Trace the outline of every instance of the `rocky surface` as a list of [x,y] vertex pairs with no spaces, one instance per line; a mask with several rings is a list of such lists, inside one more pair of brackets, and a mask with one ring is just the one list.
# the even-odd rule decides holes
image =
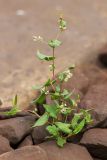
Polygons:
[[98,57],[99,63],[102,67],[107,68],[107,52],[105,52],[101,53]]
[[107,83],[102,83],[104,84],[100,84],[92,85],[89,89],[81,102],[81,107],[88,109],[92,109],[91,113],[92,113],[94,121],[93,122],[92,126],[99,125],[101,127],[105,127],[103,126],[107,127],[106,124],[107,126],[107,96],[106,98],[107,90]]
[[[89,85],[86,91],[87,92],[90,86],[94,85],[95,84],[100,84],[98,83],[102,84],[106,82],[107,80],[107,71],[105,70],[101,67],[96,64],[98,63],[92,63],[94,64],[90,64],[88,65],[84,64],[79,67],[82,73],[87,77],[89,81]],[[100,62],[98,60],[98,56],[96,59],[96,61]]]
[[72,159],[73,160],[92,160],[91,156],[90,155],[86,149],[85,148],[75,144],[71,144],[73,143],[65,145],[65,147],[64,148],[60,148],[57,146],[56,145],[54,142],[50,141],[51,142],[46,142],[39,145],[39,146],[45,150],[48,156],[48,159],[51,160],[68,160]]
[[32,138],[30,134],[29,136],[25,137],[23,141],[18,145],[18,149],[19,148],[27,146],[32,146],[33,144]]
[[[92,158],[90,154],[94,157],[98,157],[102,160],[106,160],[107,158],[107,153],[106,155],[107,150],[106,141],[107,129],[90,129],[84,133],[82,140],[81,138],[83,133],[73,138],[75,139],[69,139],[67,144],[65,145],[63,149],[61,149],[53,142],[49,141],[45,142],[46,140],[45,138],[48,134],[45,129],[45,126],[39,127],[33,129],[32,126],[34,124],[35,120],[38,117],[34,117],[31,113],[31,115],[26,111],[23,112],[13,118],[6,119],[7,117],[3,120],[0,121],[0,135],[2,135],[8,139],[12,147],[16,150],[6,153],[2,154],[0,158],[6,158],[6,160],[10,159],[10,157],[14,160],[14,157],[22,158],[22,160],[27,157],[31,157],[30,150],[24,146],[32,147],[35,145],[39,144],[39,145],[43,150],[49,160],[58,160],[62,159],[62,158],[67,160],[71,159],[76,160],[84,160],[89,159],[91,160]],[[88,128],[92,127],[99,126],[103,128],[107,127],[107,107],[106,103],[107,103],[106,95],[107,91],[107,84],[106,79],[107,81],[106,73],[107,71],[102,69],[95,65],[92,65],[88,67],[84,66],[81,66],[78,71],[78,69],[76,69],[74,74],[78,77],[71,80],[72,83],[68,82],[66,86],[66,88],[72,90],[72,86],[75,86],[75,89],[81,92],[82,96],[81,103],[79,107],[82,107],[86,109],[92,109],[93,122]],[[24,152],[21,150],[16,148],[21,148],[21,147],[25,149]],[[3,111],[8,110],[6,109],[1,109],[1,115]],[[80,140],[80,144],[84,145],[86,147],[79,146],[79,142]],[[35,160],[40,157],[35,156]],[[18,155],[19,152],[21,152],[20,157]],[[78,146],[77,144],[73,143],[78,143]],[[87,147],[88,151],[86,149]],[[25,153],[25,155],[22,154]],[[77,83],[78,85],[75,84]]]
[[[70,0],[66,1],[55,0],[51,2],[47,0],[44,3],[39,0],[34,1],[34,0],[27,1],[23,0],[11,0],[9,6],[6,0],[0,1],[0,23],[1,21],[0,30],[1,35],[0,38],[0,77],[0,125],[0,160],[42,160],[84,160],[106,160],[107,158],[107,96],[107,51],[107,0],[82,0],[81,2],[77,0],[72,0],[72,5]],[[50,141],[44,142],[47,135],[47,133],[44,126],[32,129],[32,126],[37,118],[33,116],[26,111],[20,113],[13,117],[6,116],[2,116],[3,108],[11,106],[11,97],[17,93],[19,95],[18,102],[20,108],[24,109],[28,108],[31,109],[35,107],[30,103],[39,93],[31,90],[31,85],[40,84],[45,81],[48,76],[50,76],[47,65],[45,63],[41,64],[35,57],[35,52],[40,46],[39,44],[35,44],[32,40],[32,36],[36,33],[36,35],[40,35],[49,39],[56,35],[56,18],[62,11],[68,23],[68,29],[61,38],[63,41],[63,45],[55,52],[57,56],[56,67],[57,65],[55,74],[74,63],[78,65],[74,72],[74,76],[64,87],[70,90],[75,89],[81,96],[81,103],[79,107],[88,109],[92,109],[93,123],[88,128],[89,130],[84,133],[83,137],[79,136],[77,141],[69,139],[69,142],[61,149],[54,142]],[[51,52],[44,44],[41,49],[47,53]],[[51,103],[50,99],[46,99],[47,102]],[[82,145],[72,144],[78,142]],[[97,157],[92,159],[91,155]],[[39,110],[43,112],[42,108]],[[33,146],[38,144],[40,146]],[[98,128],[92,128],[94,127],[100,127]]]
[[0,135],[0,155],[6,152],[8,152],[12,150],[12,148],[10,146],[8,139],[7,139],[4,137]]
[[88,131],[84,133],[83,138],[82,138],[80,143],[88,148],[89,152],[95,157],[96,157],[106,160],[107,158],[107,129],[103,129],[97,128],[95,129],[91,129]]
[[9,159],[16,160],[48,160],[47,156],[44,150],[38,146],[25,146],[27,147],[23,147],[14,151],[13,151],[6,153],[5,153],[0,156],[0,160],[11,160]]
[[[0,135],[5,137],[8,142],[6,146],[4,144],[4,150],[3,154],[1,154],[0,158],[5,160],[11,159],[16,160],[21,158],[22,160],[28,158],[30,159],[35,158],[34,160],[38,160],[42,157],[36,156],[32,157],[31,154],[35,155],[34,150],[36,150],[34,145],[39,145],[42,149],[45,155],[43,155],[45,160],[45,157],[50,160],[63,160],[61,159],[67,160],[71,159],[76,160],[92,160],[91,155],[100,159],[101,160],[107,160],[107,138],[106,140],[107,132],[107,100],[106,96],[107,90],[107,71],[101,68],[95,64],[91,64],[89,67],[85,65],[80,65],[79,69],[77,68],[74,73],[75,78],[73,78],[67,83],[65,87],[70,90],[74,89],[73,88],[81,94],[81,102],[78,107],[88,109],[92,109],[91,111],[93,118],[93,123],[86,128],[90,129],[88,131],[84,130],[84,136],[83,132],[73,137],[68,139],[68,143],[62,149],[56,146],[56,142],[48,141],[44,138],[48,136],[46,129],[45,131],[45,126],[37,127],[32,129],[32,126],[37,118],[37,117],[33,115],[26,110],[23,111],[17,114],[13,117],[9,116],[2,116],[2,112],[10,110],[10,107],[6,108],[0,108]],[[38,107],[41,114],[44,109],[39,106]],[[46,99],[46,102],[51,103],[51,99]],[[11,151],[7,153],[7,151],[7,145]],[[97,127],[99,126],[101,128],[91,129],[89,128]],[[83,146],[80,145],[85,145]],[[11,149],[16,149],[14,150]]]
[[39,144],[45,141],[47,139],[44,139],[48,136],[49,136],[48,132],[47,132],[45,127],[47,126],[39,126],[41,127],[37,127],[33,129],[32,133],[32,137],[34,144]]
[[0,123],[0,135],[2,135],[7,138],[12,145],[15,145],[21,141],[24,137],[25,136],[29,133],[30,133],[32,129],[32,125],[33,125],[35,121],[35,117],[29,116],[25,116],[27,117],[18,117],[9,119],[1,120]]
[[65,88],[69,90],[74,90],[75,93],[78,93],[82,96],[80,97],[84,96],[81,94],[84,94],[86,91],[89,85],[89,79],[84,73],[82,69],[82,66],[75,68],[73,74],[72,78],[71,79],[70,78],[68,82],[64,83],[63,88]]

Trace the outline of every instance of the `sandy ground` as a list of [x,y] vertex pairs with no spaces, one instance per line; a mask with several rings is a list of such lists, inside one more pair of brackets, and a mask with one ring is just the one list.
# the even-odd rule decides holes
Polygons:
[[0,96],[5,102],[10,101],[11,97],[17,93],[21,96],[31,90],[32,85],[41,83],[49,76],[48,67],[45,63],[41,64],[39,60],[37,60],[35,55],[38,48],[42,48],[40,50],[45,53],[51,54],[51,50],[47,46],[43,45],[33,42],[32,37],[34,35],[41,35],[47,40],[55,37],[57,33],[57,21],[58,17],[62,12],[68,23],[68,30],[60,37],[63,41],[63,45],[56,50],[57,61],[56,62],[56,73],[68,66],[72,63],[80,64],[84,61],[86,62],[95,57],[99,49],[106,45],[107,39],[107,0],[45,0],[0,0]]

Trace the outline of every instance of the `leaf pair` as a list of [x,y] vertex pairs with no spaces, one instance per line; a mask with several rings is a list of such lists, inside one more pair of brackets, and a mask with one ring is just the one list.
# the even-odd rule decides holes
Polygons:
[[[56,57],[50,56],[48,56],[39,52],[39,49],[37,52],[37,57],[41,60],[49,61],[53,61],[55,58]],[[53,48],[55,48],[61,45],[61,41],[60,41],[56,39],[54,40],[50,40],[48,43],[49,46]],[[54,65],[53,67],[55,67]]]

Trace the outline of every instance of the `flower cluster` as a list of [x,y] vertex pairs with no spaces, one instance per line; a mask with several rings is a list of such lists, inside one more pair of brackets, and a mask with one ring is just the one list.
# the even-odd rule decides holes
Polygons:
[[67,28],[67,23],[62,17],[61,15],[58,21],[59,25],[59,29],[62,31],[66,30]]
[[70,70],[68,70],[64,72],[66,76],[64,80],[66,83],[72,76],[72,72],[71,74]]
[[33,36],[33,39],[36,43],[38,41],[43,42],[43,37],[39,36]]

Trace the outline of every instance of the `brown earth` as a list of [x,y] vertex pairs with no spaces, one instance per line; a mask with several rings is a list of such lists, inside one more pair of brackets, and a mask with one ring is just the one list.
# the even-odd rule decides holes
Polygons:
[[[48,76],[48,68],[46,64],[42,64],[36,59],[35,55],[36,51],[40,46],[39,44],[35,44],[32,39],[32,35],[40,35],[46,38],[47,40],[55,37],[57,31],[56,22],[59,14],[62,13],[68,22],[68,30],[62,35],[62,39],[64,44],[56,51],[57,59],[56,63],[57,67],[56,72],[58,72],[72,63],[78,64],[83,62],[87,62],[95,57],[101,48],[105,46],[107,42],[107,0],[65,0],[56,0],[52,1],[48,0],[43,1],[41,0],[28,0],[30,1],[22,0],[0,0],[0,98],[3,99],[5,106],[7,101],[10,102],[11,97],[17,93],[21,96],[25,94],[27,99],[29,97],[28,92],[34,84],[38,84],[44,81]],[[41,50],[49,53],[50,49],[46,46],[42,44]]]

